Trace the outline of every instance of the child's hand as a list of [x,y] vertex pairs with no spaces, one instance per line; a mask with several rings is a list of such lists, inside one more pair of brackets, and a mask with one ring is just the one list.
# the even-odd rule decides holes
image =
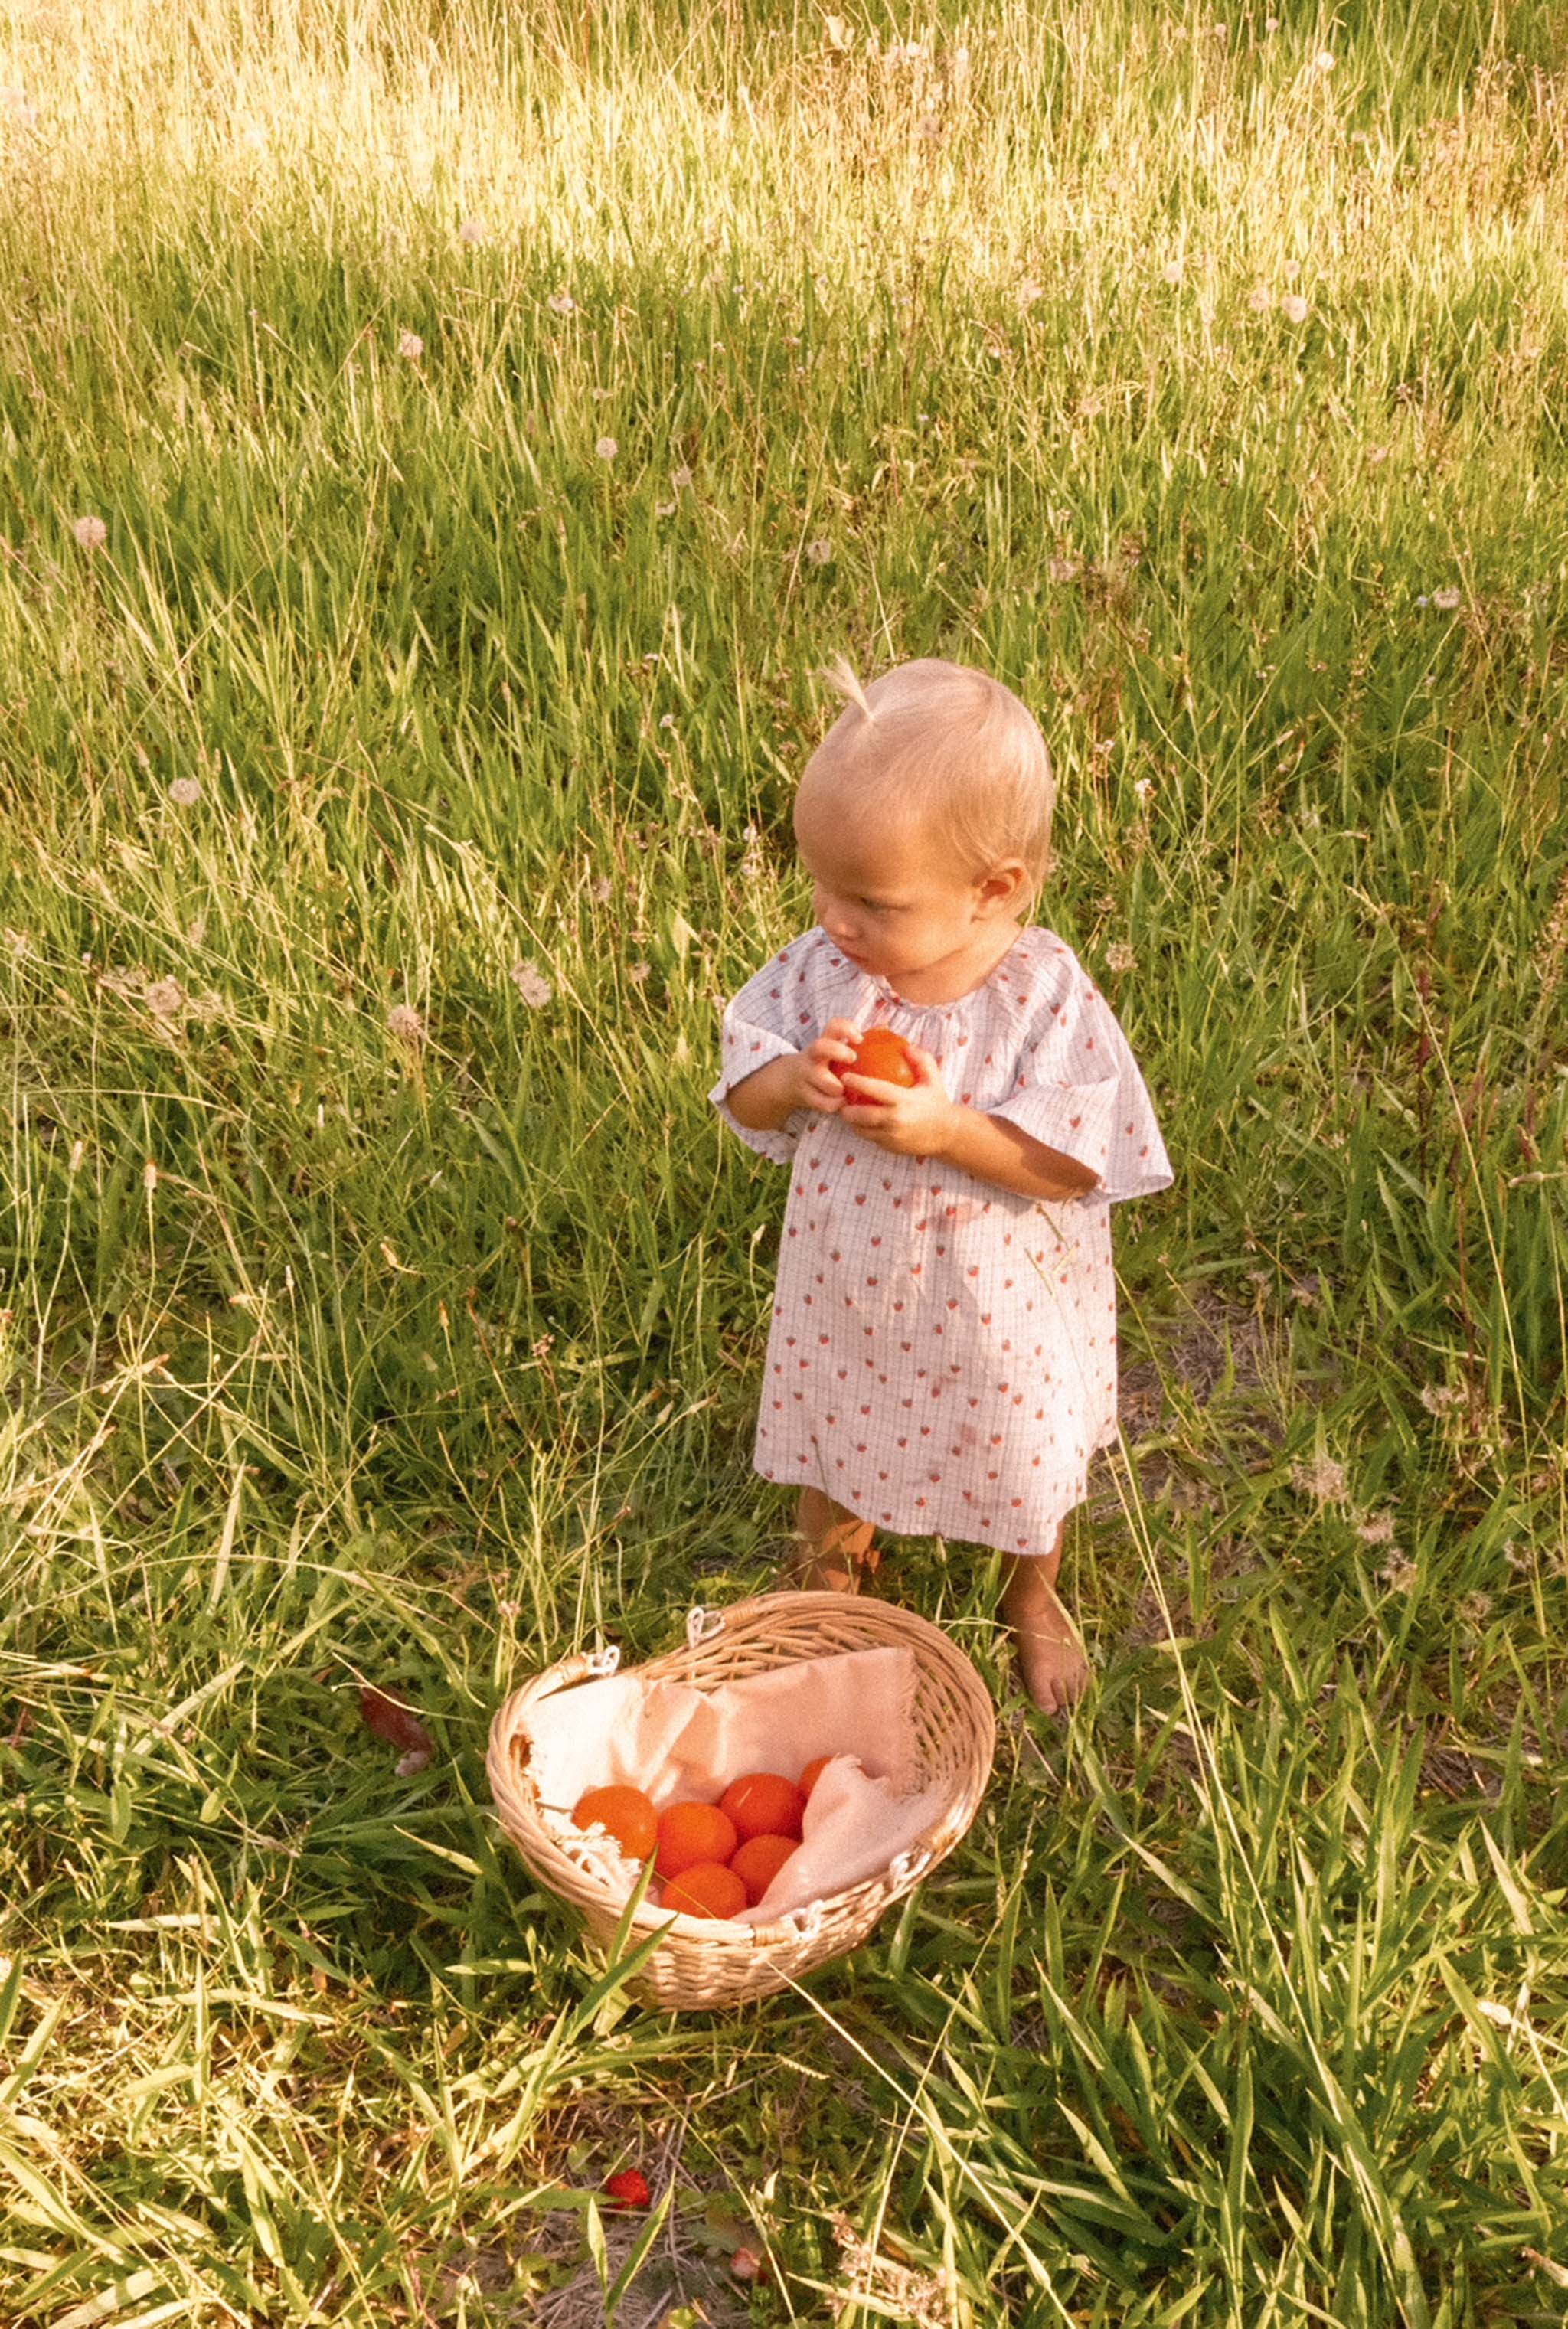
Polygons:
[[852,1061],[855,1055],[853,1046],[857,1030],[845,1019],[831,1020],[814,1041],[796,1055],[798,1065],[797,1104],[824,1113],[835,1113],[844,1108],[845,1094],[836,1069]]
[[916,1045],[905,1044],[918,1080],[908,1089],[853,1072],[844,1079],[843,1119],[848,1127],[878,1146],[894,1154],[928,1157],[942,1153],[959,1111],[948,1095],[935,1057]]

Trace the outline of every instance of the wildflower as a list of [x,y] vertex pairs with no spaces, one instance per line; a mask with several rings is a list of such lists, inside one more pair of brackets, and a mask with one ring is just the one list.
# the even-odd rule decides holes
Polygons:
[[1313,59],[1314,70],[1320,74],[1327,74],[1335,69],[1337,60],[1333,52],[1327,50],[1320,50]]
[[1136,966],[1136,956],[1133,949],[1126,943],[1119,941],[1111,944],[1107,949],[1106,959],[1109,967],[1115,973],[1131,972]]
[[71,531],[78,544],[85,550],[94,551],[103,547],[108,539],[108,524],[99,515],[89,514],[79,517],[73,522]]
[[542,1361],[547,1358],[553,1347],[554,1338],[553,1334],[547,1334],[534,1342],[531,1347],[533,1355]]
[[1299,295],[1291,294],[1281,300],[1281,312],[1289,322],[1298,325],[1305,321],[1309,312],[1308,302]]
[[1440,611],[1450,612],[1456,610],[1461,603],[1462,594],[1459,587],[1446,586],[1433,591],[1431,596],[1431,604]]
[[198,779],[189,777],[181,777],[173,780],[168,787],[168,797],[175,806],[182,808],[193,806],[201,797],[202,787]]
[[675,715],[671,712],[667,712],[661,715],[658,724],[661,730],[672,730],[675,726]]
[[1019,306],[1026,309],[1044,296],[1044,286],[1031,278],[1025,278],[1017,287],[1017,297]]
[[594,902],[601,904],[608,902],[613,894],[613,883],[609,878],[602,878],[592,884],[590,894]]
[[1430,1414],[1440,1417],[1462,1403],[1464,1392],[1457,1387],[1429,1384],[1423,1387],[1419,1395],[1421,1406]]
[[541,1008],[549,1004],[553,996],[553,988],[536,965],[531,962],[519,962],[514,966],[509,975],[524,1003],[531,1008]]
[[158,1169],[155,1161],[149,1159],[144,1164],[143,1181],[144,1189],[148,1195],[155,1193],[158,1184]]
[[1355,1532],[1360,1541],[1370,1547],[1392,1543],[1394,1526],[1393,1516],[1389,1512],[1369,1516],[1357,1525]]
[[553,312],[564,316],[574,311],[576,304],[571,294],[563,288],[551,295],[546,304]]
[[818,566],[825,565],[832,561],[834,553],[832,542],[825,538],[817,538],[808,543],[806,554],[810,562]]
[[627,975],[631,984],[638,985],[646,982],[650,974],[651,966],[647,960],[634,962],[628,968]]
[[1134,796],[1141,810],[1146,810],[1155,790],[1154,779],[1145,777],[1135,781],[1133,787]]
[[1082,561],[1069,557],[1055,557],[1048,561],[1046,570],[1048,580],[1054,584],[1063,584],[1074,580],[1082,571]]
[[400,332],[398,342],[398,351],[401,356],[411,362],[416,362],[423,356],[425,344],[421,336],[409,328]]
[[1175,286],[1179,284],[1183,279],[1185,269],[1183,261],[1179,259],[1175,259],[1166,262],[1161,270],[1163,279],[1168,285]]
[[1266,35],[1271,35],[1279,30],[1280,19],[1273,15],[1267,15],[1264,21],[1264,30]]
[[1346,1490],[1346,1476],[1343,1466],[1325,1454],[1318,1453],[1309,1462],[1292,1466],[1291,1481],[1298,1493],[1308,1495],[1320,1502],[1338,1502],[1344,1499]]
[[1409,1594],[1419,1581],[1420,1573],[1416,1565],[1402,1556],[1393,1556],[1379,1572],[1380,1579],[1393,1591]]
[[1266,287],[1257,286],[1248,296],[1246,306],[1252,311],[1258,313],[1267,312],[1273,305],[1273,295]]
[[923,116],[918,125],[918,134],[928,142],[939,142],[943,135],[943,125],[938,117],[928,114]]
[[596,456],[606,462],[614,461],[619,450],[618,441],[610,436],[603,436],[596,440],[595,448]]
[[185,996],[177,980],[172,976],[153,983],[145,989],[144,1001],[155,1015],[162,1019],[169,1019],[178,1016],[185,1007]]
[[458,240],[468,247],[475,247],[484,240],[483,230],[477,221],[470,218],[464,221],[458,228]]
[[426,1031],[423,1020],[418,1010],[406,1004],[397,1004],[388,1011],[385,1023],[389,1032],[399,1042],[416,1049],[424,1039]]
[[1470,1626],[1480,1627],[1490,1614],[1493,1605],[1492,1596],[1484,1590],[1477,1589],[1464,1595],[1459,1600],[1459,1610],[1461,1619]]
[[655,503],[656,516],[665,518],[675,513],[678,504],[674,500]]
[[675,469],[671,474],[671,483],[678,490],[684,490],[693,484],[693,472],[689,467],[683,465]]

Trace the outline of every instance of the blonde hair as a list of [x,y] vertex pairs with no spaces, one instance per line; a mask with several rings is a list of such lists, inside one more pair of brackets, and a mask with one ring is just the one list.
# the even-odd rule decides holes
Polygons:
[[850,787],[864,808],[909,807],[928,824],[967,875],[978,875],[1007,857],[1021,859],[1037,888],[1050,869],[1054,781],[1045,738],[1026,706],[1008,688],[978,669],[939,659],[920,659],[895,667],[864,688],[845,659],[840,655],[821,675],[844,700],[844,709],[808,761],[801,783],[815,778]]

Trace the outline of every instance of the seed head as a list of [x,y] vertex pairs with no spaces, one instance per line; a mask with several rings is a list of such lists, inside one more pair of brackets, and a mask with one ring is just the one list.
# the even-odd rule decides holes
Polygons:
[[148,1008],[160,1019],[171,1019],[178,1016],[185,1007],[185,996],[177,980],[172,976],[153,983],[146,988],[144,998]]
[[423,356],[425,343],[420,335],[409,329],[404,329],[399,334],[398,351],[401,356],[411,362],[417,362]]
[[406,1003],[393,1005],[387,1013],[386,1028],[396,1040],[414,1050],[424,1041],[426,1032],[423,1020],[418,1010]]
[[619,450],[618,440],[608,435],[598,438],[595,447],[596,455],[602,460],[608,462],[614,461]]
[[194,806],[201,797],[202,787],[198,779],[188,777],[181,777],[173,780],[168,787],[168,797],[175,806],[184,808]]
[[1309,312],[1308,300],[1299,295],[1291,294],[1281,299],[1281,311],[1288,321],[1294,325],[1299,325],[1305,321]]
[[552,1001],[554,988],[533,962],[519,962],[512,967],[510,977],[525,1004],[531,1008],[542,1008]]
[[77,518],[72,524],[71,531],[78,544],[85,550],[95,551],[104,547],[108,539],[108,529],[106,522],[97,514],[86,514]]

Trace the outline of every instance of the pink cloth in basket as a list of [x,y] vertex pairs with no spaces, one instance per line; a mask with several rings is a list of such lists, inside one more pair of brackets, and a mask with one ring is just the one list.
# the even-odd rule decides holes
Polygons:
[[715,1801],[735,1778],[766,1769],[797,1779],[807,1763],[827,1754],[835,1758],[814,1788],[804,1821],[805,1838],[755,1909],[745,1909],[737,1922],[764,1923],[878,1874],[934,1825],[946,1803],[946,1789],[919,1783],[912,1716],[916,1675],[912,1653],[892,1645],[800,1661],[704,1691],[673,1681],[646,1681],[634,1673],[586,1683],[545,1699],[532,1716],[530,1767],[545,1817],[558,1842],[622,1900],[633,1891],[640,1869],[600,1835],[585,1835],[571,1823],[571,1808],[588,1788],[614,1783],[641,1787],[659,1809],[681,1799]]

